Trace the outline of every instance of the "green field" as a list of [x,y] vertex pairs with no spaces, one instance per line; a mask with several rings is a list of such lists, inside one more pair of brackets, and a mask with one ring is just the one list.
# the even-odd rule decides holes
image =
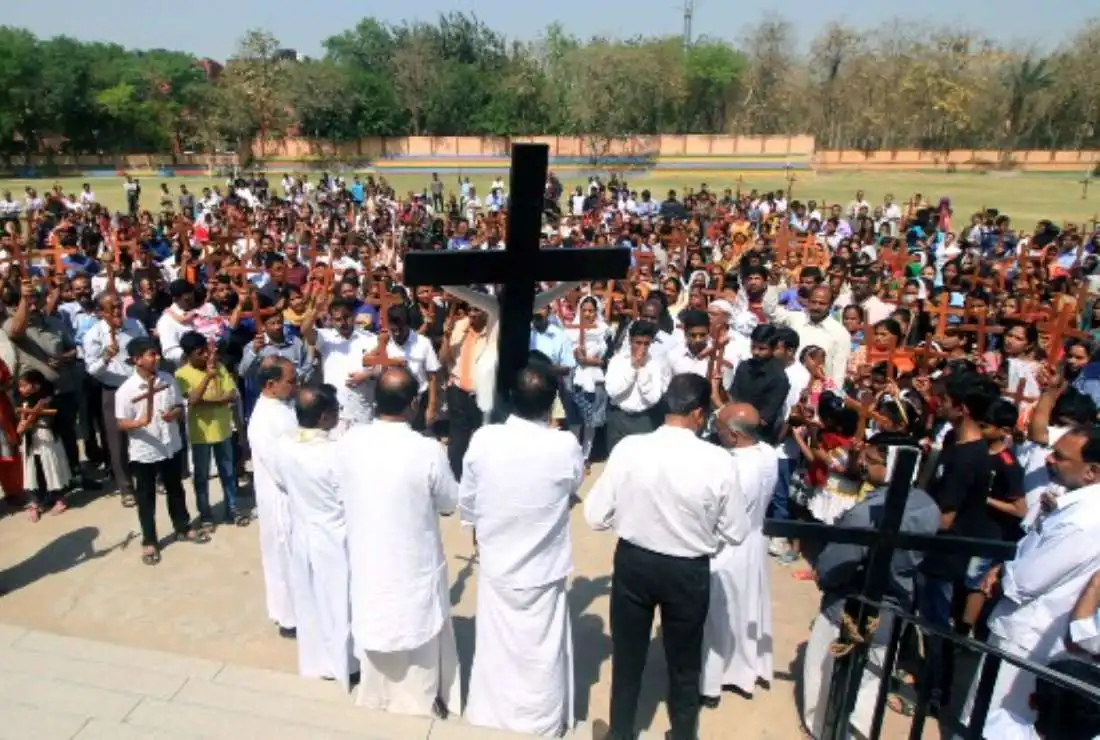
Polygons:
[[[1077,223],[1092,220],[1100,211],[1100,181],[1083,200],[1078,176],[1014,173],[1000,174],[898,172],[894,173],[849,172],[832,174],[798,173],[793,189],[794,199],[846,204],[853,199],[856,190],[863,189],[868,201],[877,206],[888,192],[902,205],[915,193],[920,193],[927,201],[949,196],[952,201],[957,229],[961,219],[984,206],[997,209],[1013,217],[1018,228],[1029,229],[1039,219],[1049,219],[1057,224],[1067,221]],[[627,177],[632,189],[649,188],[659,200],[670,187],[682,192],[686,187],[697,188],[705,181],[712,191],[736,186],[737,173],[710,172],[703,174],[654,173]],[[174,194],[182,183],[197,194],[204,187],[225,182],[208,178],[142,178],[144,207],[155,211],[159,200],[159,183],[167,182]],[[125,202],[121,178],[104,177],[89,179],[98,200],[114,210],[123,210]],[[0,180],[0,190],[10,189],[15,197],[20,197],[25,186],[30,185],[42,191],[58,182],[68,192],[77,193],[83,180],[79,178],[65,178],[58,180]],[[426,187],[429,176],[417,174],[388,175],[387,179],[401,196],[411,190],[419,191]],[[744,176],[744,187],[771,190],[785,188],[785,183],[782,173],[750,174]],[[493,178],[491,174],[471,177],[480,194],[486,193]],[[568,190],[585,182],[575,177],[564,182]],[[457,178],[444,177],[448,190],[457,188]],[[281,175],[271,176],[276,182]]]

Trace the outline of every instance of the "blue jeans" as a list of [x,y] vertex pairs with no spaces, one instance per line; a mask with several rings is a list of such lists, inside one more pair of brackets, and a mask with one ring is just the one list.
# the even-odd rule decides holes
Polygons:
[[769,516],[778,521],[786,521],[790,519],[790,487],[795,461],[781,457],[778,461],[778,478],[770,504]]
[[237,508],[236,502],[237,488],[232,438],[228,438],[222,442],[210,444],[192,444],[193,475],[192,479],[195,491],[196,503],[200,518],[204,522],[210,522],[214,520],[209,501],[209,478],[210,456],[213,455],[219,478],[222,486],[227,512],[235,512]]

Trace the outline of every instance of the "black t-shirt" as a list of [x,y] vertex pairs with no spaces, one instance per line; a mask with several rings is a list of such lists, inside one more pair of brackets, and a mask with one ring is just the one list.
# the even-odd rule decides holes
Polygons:
[[[989,454],[990,470],[989,497],[1008,503],[1015,502],[1024,496],[1023,487],[1023,469],[1011,448],[1007,448],[1001,452]],[[997,536],[1007,542],[1018,542],[1023,536],[1020,518],[997,510],[990,507],[987,515],[997,530]]]
[[[929,487],[929,493],[934,498],[943,514],[955,513],[952,527],[942,533],[949,535],[980,538],[995,538],[999,535],[988,515],[987,499],[990,477],[990,457],[985,440],[954,444],[953,433],[949,433],[940,457],[937,473]],[[965,575],[968,558],[963,556],[928,553],[921,569],[925,574],[952,581]]]

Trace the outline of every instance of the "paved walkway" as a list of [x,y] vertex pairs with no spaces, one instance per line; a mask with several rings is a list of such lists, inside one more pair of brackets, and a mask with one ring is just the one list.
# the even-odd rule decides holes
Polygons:
[[[452,721],[437,723],[363,712],[326,684],[298,679],[294,643],[279,638],[266,617],[256,527],[221,527],[207,546],[168,545],[158,568],[142,566],[135,511],[122,509],[116,496],[80,501],[63,515],[32,524],[18,512],[0,520],[0,586],[9,592],[0,599],[1,644],[0,670],[0,738],[92,738],[261,737],[281,738],[366,737],[381,740],[430,736],[432,740],[491,737],[490,733]],[[819,596],[813,584],[792,580],[789,569],[772,566],[776,679],[770,688],[759,688],[752,700],[728,693],[718,710],[703,712],[701,740],[726,740],[733,737],[785,740],[800,738],[793,681]],[[569,597],[574,627],[578,719],[606,719],[610,695],[609,578],[614,536],[590,531],[577,509],[573,514],[575,568]],[[452,517],[442,524],[448,554],[456,635],[466,683],[473,650],[477,577],[469,534]],[[665,670],[661,642],[653,639],[638,714],[639,726],[659,738],[669,726],[663,702]],[[169,532],[163,499],[159,499],[161,536]],[[27,734],[19,722],[41,723],[42,730]]]

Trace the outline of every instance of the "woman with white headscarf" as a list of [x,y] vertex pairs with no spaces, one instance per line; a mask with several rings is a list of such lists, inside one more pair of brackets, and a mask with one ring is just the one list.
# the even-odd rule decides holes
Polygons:
[[566,334],[575,347],[576,366],[573,371],[570,386],[570,393],[581,417],[581,444],[587,471],[590,467],[590,458],[596,430],[606,422],[607,394],[605,385],[604,360],[611,334],[610,328],[604,320],[599,300],[594,296],[586,296],[577,303],[577,325],[566,327]]

